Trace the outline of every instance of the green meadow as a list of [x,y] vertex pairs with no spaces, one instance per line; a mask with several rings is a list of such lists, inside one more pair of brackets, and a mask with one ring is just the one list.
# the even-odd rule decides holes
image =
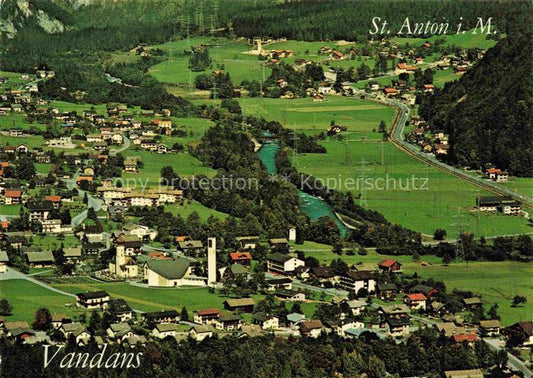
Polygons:
[[216,210],[209,208],[198,202],[193,200],[185,200],[185,203],[183,205],[173,204],[167,204],[164,209],[174,215],[181,215],[181,217],[185,219],[195,211],[203,221],[206,221],[209,217],[213,216],[217,218],[224,218],[228,217],[228,214],[220,212]]
[[287,128],[314,134],[326,132],[333,120],[340,125],[348,127],[347,133],[349,140],[355,139],[360,140],[382,138],[381,134],[374,132],[378,127],[381,120],[390,123],[394,115],[394,110],[379,104],[353,98],[336,96],[325,96],[325,100],[321,102],[313,102],[312,98],[282,99],[256,98],[244,98],[239,101],[244,113],[280,122]]
[[52,314],[63,314],[72,317],[82,313],[76,309],[75,298],[57,293],[34,283],[25,280],[17,279],[11,280],[4,280],[0,281],[0,298],[7,298],[12,308],[12,316],[4,317],[5,321],[19,321],[23,320],[27,321],[31,324],[35,311],[41,307],[48,308]]
[[486,191],[408,156],[388,142],[347,142],[347,148],[344,142],[331,139],[319,142],[327,148],[327,154],[297,154],[294,163],[301,172],[308,173],[322,180],[332,188],[350,191],[357,198],[365,188],[366,207],[381,212],[390,221],[426,234],[432,235],[436,228],[446,229],[449,236],[456,237],[459,229],[468,230],[479,236],[490,236],[523,233],[528,233],[532,231],[525,219],[517,217],[498,214],[485,214],[474,210],[476,197],[492,195]]

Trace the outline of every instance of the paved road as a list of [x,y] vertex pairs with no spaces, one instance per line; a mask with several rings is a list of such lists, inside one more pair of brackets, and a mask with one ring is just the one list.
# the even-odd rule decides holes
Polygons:
[[[94,197],[89,193],[79,189],[80,196],[84,196],[86,192],[88,197],[88,202],[87,207],[93,207],[95,211],[99,211],[103,205],[103,201],[99,199]],[[71,219],[71,227],[76,227],[82,223],[86,219],[87,215],[87,210],[85,210]],[[76,172],[71,179],[64,180],[68,189],[73,189],[76,185],[76,177],[79,175]]]
[[[525,378],[532,378],[532,372],[528,368],[525,363],[513,355],[508,352],[508,365],[511,369],[522,372]],[[500,344],[500,340],[496,339],[484,338],[483,341],[488,344],[491,349],[498,351],[504,349]]]
[[115,155],[122,152],[127,149],[131,146],[131,142],[130,139],[124,136],[123,137],[123,144],[120,148],[116,149],[111,149],[110,151],[110,155]]

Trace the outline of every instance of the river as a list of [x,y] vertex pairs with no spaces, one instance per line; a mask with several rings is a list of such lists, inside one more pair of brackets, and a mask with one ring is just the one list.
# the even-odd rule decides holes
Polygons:
[[[323,199],[312,196],[300,190],[298,192],[300,205],[300,209],[313,220],[317,219],[324,216],[327,216],[333,219],[340,231],[341,236],[346,236],[348,229],[336,216],[329,204],[326,203]],[[264,142],[263,146],[258,151],[258,155],[269,174],[273,175],[277,174],[277,170],[275,162],[276,155],[279,148],[278,142]]]

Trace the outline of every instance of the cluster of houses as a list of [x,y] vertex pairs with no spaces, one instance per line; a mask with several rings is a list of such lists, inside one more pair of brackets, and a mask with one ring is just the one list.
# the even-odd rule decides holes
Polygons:
[[412,117],[411,122],[413,128],[407,138],[408,142],[415,144],[420,147],[423,152],[435,154],[436,156],[441,155],[447,155],[451,146],[449,143],[449,136],[443,132],[431,133],[427,122],[418,117]]
[[102,199],[106,205],[110,206],[127,208],[136,206],[143,207],[155,207],[166,204],[178,204],[182,202],[183,198],[183,192],[184,191],[165,187],[158,187],[150,188],[144,191],[135,191],[129,187],[117,187],[113,186],[109,183],[104,183],[106,184],[97,188],[97,196]]

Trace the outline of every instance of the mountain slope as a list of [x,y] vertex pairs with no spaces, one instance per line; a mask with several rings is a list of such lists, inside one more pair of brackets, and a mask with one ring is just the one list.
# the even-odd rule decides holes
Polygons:
[[531,33],[515,31],[486,53],[485,57],[459,80],[448,85],[440,92],[423,102],[420,108],[420,113],[432,126],[435,131],[443,131],[450,134],[451,153],[450,162],[461,166],[482,167],[491,163],[502,169],[506,169],[519,176],[532,176],[533,152],[532,144],[533,130],[532,90],[533,86],[531,58]]
[[30,26],[36,27],[47,33],[56,33],[63,32],[71,22],[70,13],[70,4],[64,1],[38,0],[4,0],[0,2],[0,32],[10,38],[14,37],[20,29]]

